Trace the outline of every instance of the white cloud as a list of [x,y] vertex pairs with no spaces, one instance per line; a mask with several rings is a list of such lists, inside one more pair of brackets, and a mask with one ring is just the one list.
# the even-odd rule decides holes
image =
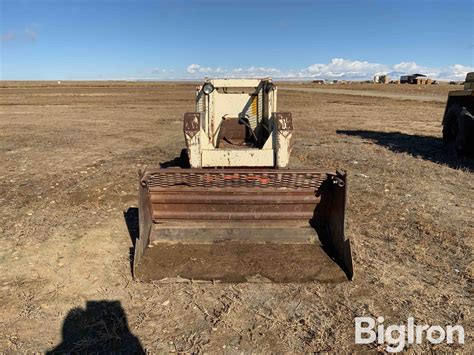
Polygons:
[[201,65],[197,64],[191,64],[187,67],[187,71],[189,74],[204,73],[209,73],[214,71],[212,68],[208,67],[202,67]]
[[309,66],[301,72],[303,74],[308,73],[312,77],[318,76],[331,77],[366,77],[376,73],[385,71],[388,69],[385,65],[377,63],[371,63],[366,61],[362,61],[339,58],[334,58],[328,63],[317,63]]
[[426,69],[416,64],[418,63],[415,62],[402,62],[397,64],[396,63],[393,67],[393,70],[405,72],[412,72],[425,70]]
[[215,68],[202,66],[198,64],[191,64],[187,67],[186,72],[192,76],[189,78],[199,78],[204,74],[215,75],[221,77],[262,77],[271,75],[276,73],[280,73],[279,69],[268,67],[261,67],[253,66],[246,68],[225,68],[219,67]]
[[455,64],[451,66],[450,66],[448,70],[444,73],[440,73],[440,75],[445,74],[451,79],[460,80],[464,80],[468,72],[474,72],[474,67],[461,65],[462,64]]
[[187,72],[191,74],[197,73],[200,67],[200,65],[196,64],[190,64],[187,68]]
[[377,63],[373,63],[366,61],[353,60],[340,58],[334,58],[328,63],[319,63],[313,64],[302,70],[295,71],[288,73],[287,77],[306,78],[340,79],[351,80],[368,80],[377,74],[388,74],[392,79],[397,79],[402,75],[417,73],[422,73],[433,79],[444,80],[463,80],[468,72],[474,71],[473,67],[466,66],[459,64],[455,64],[451,66],[442,68],[433,68],[421,65],[413,61],[403,61],[393,65]]
[[228,68],[204,66],[200,64],[194,63],[187,66],[186,73],[181,77],[184,79],[201,79],[205,76],[216,77],[263,77],[270,76],[278,79],[326,79],[330,80],[334,79],[347,80],[371,80],[375,74],[388,74],[392,79],[397,79],[402,75],[417,73],[422,73],[433,79],[444,80],[463,80],[467,72],[474,71],[474,67],[459,64],[455,64],[445,67],[428,67],[409,60],[400,62],[395,64],[386,64],[361,60],[355,60],[344,58],[334,58],[326,63],[314,63],[304,68],[284,70],[272,67],[257,66]]

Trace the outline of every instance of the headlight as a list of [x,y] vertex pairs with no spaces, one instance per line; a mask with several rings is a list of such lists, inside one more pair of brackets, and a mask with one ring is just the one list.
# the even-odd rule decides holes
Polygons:
[[214,86],[210,83],[206,83],[203,87],[203,89],[202,89],[205,94],[208,95],[213,92],[214,88]]

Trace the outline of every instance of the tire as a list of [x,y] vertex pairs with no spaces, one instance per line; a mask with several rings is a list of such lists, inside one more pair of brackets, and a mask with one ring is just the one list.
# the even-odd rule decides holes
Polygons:
[[453,148],[456,153],[460,155],[474,155],[474,117],[466,108],[459,105],[453,105],[446,114],[443,129],[443,143],[447,146]]
[[459,132],[456,140],[454,144],[456,152],[462,155],[469,156],[474,156],[474,118],[471,112],[469,112],[464,106],[461,111],[459,122]]
[[459,121],[462,109],[458,104],[451,106],[447,112],[444,119],[443,132],[443,143],[447,146],[451,145],[455,142],[459,132]]

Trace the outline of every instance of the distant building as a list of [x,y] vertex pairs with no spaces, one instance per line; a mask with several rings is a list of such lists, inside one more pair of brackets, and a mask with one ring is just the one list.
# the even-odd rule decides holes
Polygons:
[[325,80],[319,79],[315,80],[313,80],[312,83],[317,84],[321,84],[319,85],[325,84]]
[[400,77],[400,83],[417,84],[426,84],[426,81],[429,80],[426,76],[426,75],[415,73],[417,74],[405,75]]
[[379,75],[375,75],[373,81],[375,83],[380,83],[384,84],[389,83],[390,79],[388,75],[385,75],[381,74]]

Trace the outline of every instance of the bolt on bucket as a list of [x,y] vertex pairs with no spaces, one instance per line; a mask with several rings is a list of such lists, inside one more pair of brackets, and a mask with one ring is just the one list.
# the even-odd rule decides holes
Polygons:
[[344,234],[344,219],[347,189],[345,172],[335,171],[257,169],[190,169],[150,167],[139,173],[139,236],[135,243],[133,270],[135,278],[146,281],[180,278],[198,280],[219,280],[225,282],[243,282],[255,280],[263,280],[277,282],[304,282],[308,281],[339,282],[353,277],[350,241]]

